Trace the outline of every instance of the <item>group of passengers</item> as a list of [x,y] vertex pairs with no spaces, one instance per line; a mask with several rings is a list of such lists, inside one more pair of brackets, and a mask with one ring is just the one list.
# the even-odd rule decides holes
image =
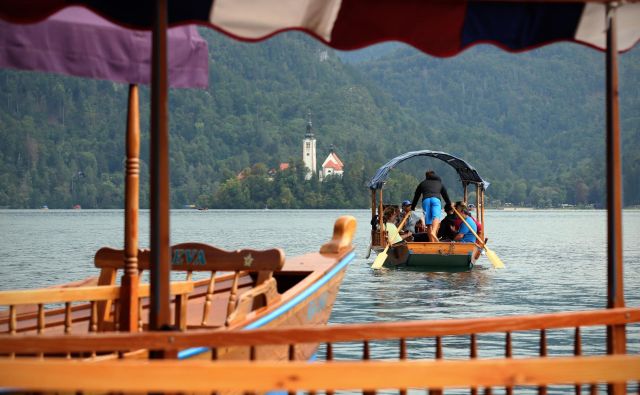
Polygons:
[[[425,175],[425,179],[417,186],[412,203],[409,199],[402,202],[402,211],[398,210],[397,206],[389,206],[384,210],[383,219],[390,243],[394,244],[404,241],[426,242],[449,241],[472,243],[476,241],[476,234],[482,231],[482,226],[471,214],[472,207],[467,206],[465,202],[459,201],[452,205],[447,192],[440,177],[432,170],[428,170]],[[421,196],[424,217],[414,210]],[[446,215],[441,221],[441,198],[445,199],[445,211]],[[409,215],[399,231],[398,228],[406,215]],[[453,206],[461,216],[456,215]]]

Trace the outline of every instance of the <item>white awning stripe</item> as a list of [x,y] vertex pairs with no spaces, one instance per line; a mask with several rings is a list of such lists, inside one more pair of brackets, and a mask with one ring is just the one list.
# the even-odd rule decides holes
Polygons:
[[[602,49],[606,49],[606,35],[605,16],[606,8],[604,4],[588,3],[585,7],[578,27],[575,36],[576,41],[582,42],[596,47]],[[633,3],[620,6],[617,11],[618,25],[618,51],[625,51],[633,47],[640,39],[640,3]]]
[[255,40],[266,37],[283,29],[296,28],[304,28],[314,33],[326,41],[331,41],[331,33],[341,5],[341,0],[215,0],[209,18],[212,24],[232,35],[246,39]]

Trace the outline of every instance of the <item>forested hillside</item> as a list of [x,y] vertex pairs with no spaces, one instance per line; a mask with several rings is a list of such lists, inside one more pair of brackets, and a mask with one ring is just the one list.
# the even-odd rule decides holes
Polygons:
[[[377,60],[365,55],[366,62],[345,63],[335,52],[298,33],[283,34],[258,45],[238,43],[207,29],[202,30],[210,49],[210,87],[206,90],[171,90],[170,102],[172,206],[194,204],[211,208],[366,208],[370,197],[365,184],[379,166],[391,158],[411,149],[444,150],[470,161],[491,184],[488,193],[490,201],[549,206],[564,203],[602,206],[604,197],[604,103],[603,54],[574,45],[560,45],[525,54],[513,55],[489,48],[475,48],[456,58],[438,60],[404,47]],[[51,75],[3,70],[0,75],[0,207],[25,208],[68,208],[78,203],[84,208],[122,208],[124,143],[127,89],[126,85]],[[625,205],[640,203],[640,59],[638,50],[622,57],[621,91],[624,145]],[[318,160],[321,164],[332,144],[345,164],[345,177],[319,182],[316,178],[305,182],[300,153],[309,110],[318,142]],[[455,184],[455,176],[440,165],[427,162],[403,165],[392,177],[387,196],[392,202],[408,197],[427,166],[437,167],[449,185]],[[141,206],[148,207],[148,90],[143,86],[141,97],[142,142]],[[272,172],[282,161],[292,164],[288,170]]]
[[[474,47],[456,58],[440,59],[424,56],[411,48],[400,49],[385,57],[359,66],[364,73],[387,92],[420,123],[433,131],[428,145],[460,154],[463,158],[473,158],[472,163],[494,182],[489,193],[494,199],[536,205],[556,205],[560,203],[603,205],[605,185],[602,181],[605,169],[604,106],[605,74],[604,54],[584,47],[571,44],[557,44],[529,52],[513,55],[490,46]],[[640,204],[640,53],[637,49],[620,57],[621,113],[623,140],[625,204]]]

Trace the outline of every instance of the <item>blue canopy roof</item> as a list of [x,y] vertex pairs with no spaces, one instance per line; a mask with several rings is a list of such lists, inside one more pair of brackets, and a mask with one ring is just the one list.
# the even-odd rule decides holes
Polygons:
[[463,184],[469,183],[480,184],[482,188],[486,190],[490,183],[482,179],[476,170],[465,161],[461,159],[444,152],[425,150],[408,152],[392,159],[384,165],[379,168],[374,176],[369,183],[369,188],[373,190],[381,189],[386,181],[391,170],[399,164],[411,158],[418,156],[423,156],[432,157],[444,161],[456,170]]

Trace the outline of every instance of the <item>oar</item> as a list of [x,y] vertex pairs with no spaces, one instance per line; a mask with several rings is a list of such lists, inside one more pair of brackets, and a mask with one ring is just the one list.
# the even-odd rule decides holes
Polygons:
[[[387,257],[387,252],[391,244],[389,240],[387,240],[387,245],[382,252],[378,254],[371,267],[373,269],[380,269],[385,261]],[[395,239],[404,225],[404,224],[409,217],[412,212],[408,212],[403,219],[397,229],[397,232],[391,238],[391,240]]]
[[454,207],[452,207],[454,211],[457,215],[465,224],[473,234],[484,249],[487,257],[495,269],[504,268],[504,264],[503,263],[494,251],[490,250],[483,241],[474,230],[470,227],[468,222],[464,218]]

